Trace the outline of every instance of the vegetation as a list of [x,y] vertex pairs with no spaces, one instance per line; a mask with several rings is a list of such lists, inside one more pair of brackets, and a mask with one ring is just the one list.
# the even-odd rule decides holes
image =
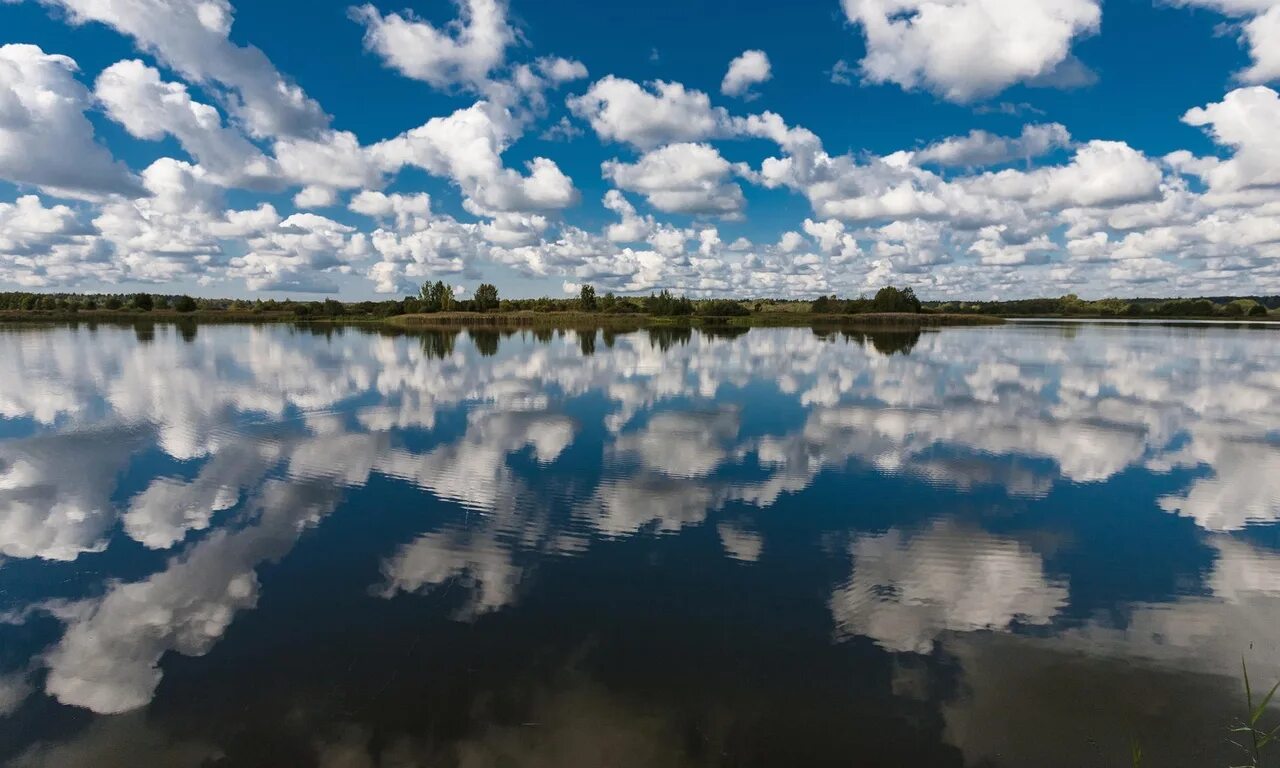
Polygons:
[[1280,735],[1280,726],[1267,730],[1260,724],[1268,706],[1280,687],[1280,683],[1275,684],[1262,700],[1256,704],[1248,676],[1247,667],[1242,659],[1242,668],[1246,699],[1247,720],[1230,729],[1239,739],[1236,743],[1246,755],[1249,762],[1245,764],[1249,768],[1259,768],[1263,765],[1262,756],[1267,747]]
[[847,300],[842,300],[835,296],[823,296],[811,303],[811,311],[816,314],[853,314],[882,313],[896,313],[919,314],[923,309],[922,302],[916,297],[912,288],[899,289],[890,285],[880,289],[872,299],[862,298]]
[[738,301],[718,299],[701,303],[697,308],[697,315],[709,317],[743,317],[751,315],[751,310]]
[[489,311],[497,309],[500,305],[498,291],[496,287],[491,284],[483,283],[476,290],[473,301],[475,305],[475,310],[481,312]]
[[[1247,664],[1241,659],[1247,718],[1229,729],[1233,736],[1230,742],[1244,752],[1246,762],[1230,768],[1261,768],[1275,763],[1263,761],[1264,753],[1268,753],[1268,748],[1280,739],[1280,725],[1267,729],[1262,724],[1262,720],[1271,702],[1280,688],[1280,681],[1260,700],[1256,702],[1248,675]],[[1142,748],[1140,742],[1134,741],[1131,746],[1131,756],[1130,761],[1133,768],[1141,768],[1146,765]]]
[[1045,298],[982,302],[931,302],[925,304],[925,310],[961,314],[970,313],[995,315],[1005,317],[1087,317],[1110,318],[1149,318],[1230,319],[1234,318],[1265,319],[1270,316],[1270,311],[1280,307],[1280,296],[1262,297],[1234,297],[1174,298],[1164,299],[1154,298],[1085,300],[1072,293],[1058,298]]
[[995,317],[1166,318],[1214,318],[1226,320],[1280,319],[1280,296],[1084,300],[1071,293],[1064,297],[982,302],[922,302],[911,288],[884,287],[871,296],[852,297],[824,296],[812,301],[770,298],[738,299],[693,299],[664,289],[646,296],[619,296],[584,284],[572,298],[503,299],[495,285],[483,282],[469,299],[457,298],[454,288],[439,280],[425,283],[417,295],[379,301],[342,302],[332,299],[318,301],[218,299],[162,294],[0,293],[0,320],[13,321],[85,318],[156,319],[181,316],[197,322],[234,321],[380,322],[403,316],[435,318],[411,324],[476,324],[478,317],[495,317],[497,325],[633,325],[676,322],[748,326],[833,324],[914,327],[992,322]]
[[440,280],[433,284],[424,284],[420,291],[420,298],[424,305],[423,310],[430,312],[449,311],[453,309],[455,302],[454,289]]

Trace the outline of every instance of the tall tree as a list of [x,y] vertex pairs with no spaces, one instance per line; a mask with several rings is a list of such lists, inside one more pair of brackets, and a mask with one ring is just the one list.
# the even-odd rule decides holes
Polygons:
[[597,310],[597,305],[596,292],[593,286],[589,284],[585,284],[581,287],[580,296],[580,306],[583,311],[591,312]]
[[493,284],[483,283],[475,290],[474,301],[475,308],[479,311],[485,311],[498,308],[499,304],[499,300],[498,289]]
[[420,296],[425,304],[424,309],[429,312],[448,311],[453,307],[454,299],[453,288],[442,281],[438,281],[434,283],[424,283],[420,291]]

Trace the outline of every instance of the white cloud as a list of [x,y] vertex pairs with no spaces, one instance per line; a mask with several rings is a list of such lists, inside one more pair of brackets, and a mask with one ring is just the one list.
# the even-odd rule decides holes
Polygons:
[[602,164],[604,176],[622,189],[643,193],[651,205],[664,212],[675,213],[733,215],[740,213],[746,204],[740,186],[729,181],[734,168],[709,144],[672,144],[645,154],[634,163],[628,164],[613,160]]
[[216,108],[193,100],[184,84],[162,81],[158,71],[136,59],[115,63],[100,74],[95,84],[95,96],[106,108],[108,115],[137,138],[155,140],[171,135],[178,139],[184,149],[223,184],[231,186],[270,186],[278,170],[275,164],[235,129],[225,126]]
[[1280,185],[1280,94],[1268,87],[1255,86],[1231,91],[1220,102],[1189,110],[1181,119],[1188,124],[1205,128],[1218,144],[1234,149],[1235,155],[1229,160],[1202,164],[1199,170],[1214,190],[1233,191],[1260,186]]
[[1004,164],[1021,160],[1029,163],[1032,159],[1070,145],[1071,137],[1066,128],[1059,123],[1026,125],[1018,137],[1002,137],[980,130],[974,130],[965,136],[948,138],[932,144],[912,154],[915,163],[957,167],[978,167]]
[[667,143],[696,141],[714,137],[725,132],[730,119],[724,108],[711,108],[709,96],[699,91],[686,89],[682,84],[656,81],[647,89],[631,80],[608,76],[593,84],[585,94],[570,98],[568,103],[575,115],[587,120],[601,139],[626,143],[647,150]]
[[405,166],[413,166],[452,179],[469,199],[477,212],[492,211],[538,211],[565,208],[577,202],[579,195],[572,182],[551,159],[536,157],[527,164],[528,176],[504,167],[500,156],[517,135],[518,126],[511,114],[502,106],[483,101],[445,117],[433,118],[423,125],[370,148],[369,152],[382,169],[393,172]]
[[47,54],[35,45],[10,44],[0,46],[0,177],[17,183],[34,185],[54,194],[81,196],[100,196],[112,193],[132,195],[141,193],[141,186],[124,165],[114,160],[108,149],[97,141],[91,124],[84,113],[91,105],[90,93],[74,76],[78,69],[75,61],[66,56]]
[[1275,5],[1261,15],[1247,22],[1244,27],[1244,37],[1248,44],[1254,61],[1253,65],[1241,73],[1241,80],[1252,83],[1262,83],[1280,79],[1280,5]]
[[1239,79],[1247,83],[1264,83],[1280,78],[1280,5],[1273,0],[1171,0],[1176,5],[1207,8],[1228,16],[1243,19],[1240,40],[1249,48],[1253,64],[1238,74]]
[[1122,142],[1094,140],[1081,146],[1067,165],[1042,168],[1028,172],[1010,170],[984,176],[974,180],[972,187],[1002,197],[1026,200],[1036,207],[1047,208],[1113,206],[1152,198],[1158,194],[1163,175],[1159,166],[1141,153]]
[[1098,31],[1102,14],[1097,0],[841,0],[848,21],[861,26],[866,40],[867,53],[860,66],[864,79],[874,83],[894,83],[906,89],[924,88],[952,101],[965,102],[995,94],[1016,83],[1052,77],[1060,67],[1079,66],[1071,56],[1071,43],[1078,37]]
[[117,270],[92,227],[83,221],[77,211],[65,205],[46,206],[35,194],[17,198],[13,203],[0,203],[0,280],[31,288],[73,285],[87,278],[110,279]]
[[479,88],[486,84],[491,71],[503,64],[506,49],[516,38],[507,22],[505,0],[458,0],[459,18],[439,30],[425,21],[393,13],[383,16],[371,3],[352,9],[352,17],[366,27],[364,42],[366,48],[378,54],[386,64],[408,77],[424,81],[438,88],[459,85]]
[[602,201],[605,208],[619,215],[621,220],[606,227],[606,237],[612,242],[638,242],[646,240],[655,230],[656,224],[652,216],[640,217],[633,206],[619,190],[609,190]]
[[750,97],[749,89],[754,85],[768,81],[772,77],[770,61],[764,51],[758,50],[747,50],[731,61],[728,69],[721,83],[721,92],[730,96],[743,96]]
[[300,135],[318,132],[328,125],[328,117],[304,91],[281,75],[258,48],[233,44],[228,38],[233,20],[233,8],[228,0],[39,0],[43,4],[65,10],[72,24],[103,23],[132,38],[139,49],[152,55],[193,82],[209,86],[220,85],[227,89],[221,94],[228,108],[256,136]]

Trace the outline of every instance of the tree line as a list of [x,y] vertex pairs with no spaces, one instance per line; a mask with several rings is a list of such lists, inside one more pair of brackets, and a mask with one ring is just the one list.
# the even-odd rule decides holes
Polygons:
[[1269,316],[1269,310],[1280,307],[1280,297],[1165,298],[1133,299],[1106,298],[1097,300],[1084,300],[1073,293],[1057,298],[1039,298],[1004,301],[931,303],[929,308],[941,312],[961,314],[984,314],[1004,316],[1075,316],[1129,318],[1264,318]]
[[495,284],[479,284],[470,298],[459,298],[454,288],[440,280],[425,282],[416,295],[377,301],[342,302],[331,298],[317,301],[203,298],[186,295],[141,293],[107,294],[0,292],[0,312],[60,315],[82,312],[161,313],[267,317],[376,319],[400,315],[446,312],[569,312],[668,317],[727,317],[804,312],[821,315],[853,315],[867,313],[934,313],[1009,316],[1064,316],[1138,318],[1263,318],[1280,306],[1280,296],[1264,297],[1149,298],[1084,300],[1072,293],[1058,298],[1039,298],[1002,301],[921,301],[910,287],[885,286],[871,297],[843,298],[833,295],[812,299],[693,299],[664,289],[645,296],[620,296],[608,291],[601,296],[593,285],[581,285],[575,297],[502,299]]

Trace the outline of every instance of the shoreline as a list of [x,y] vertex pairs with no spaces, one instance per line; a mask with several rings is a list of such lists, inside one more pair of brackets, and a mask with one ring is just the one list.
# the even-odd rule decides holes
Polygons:
[[657,316],[639,313],[567,312],[450,312],[378,316],[301,317],[289,312],[258,313],[197,310],[186,314],[166,309],[147,312],[123,310],[88,310],[79,312],[41,311],[0,312],[0,324],[30,325],[78,323],[135,324],[164,323],[182,325],[220,324],[278,324],[380,327],[402,330],[479,327],[484,328],[598,328],[639,329],[653,327],[710,327],[714,328],[803,327],[903,330],[960,326],[1001,325],[1005,319],[986,315],[881,313],[853,314],[818,314],[795,312],[756,313],[744,316]]
[[919,313],[818,314],[807,312],[760,312],[742,316],[658,316],[639,313],[565,312],[452,312],[388,315],[299,316],[290,312],[260,312],[205,310],[183,313],[172,310],[87,310],[76,312],[54,311],[0,311],[0,325],[27,326],[74,324],[148,325],[165,324],[184,326],[242,324],[287,324],[301,326],[346,326],[396,331],[480,328],[505,329],[610,329],[624,331],[651,328],[739,328],[796,327],[800,328],[899,331],[1026,324],[1171,325],[1214,327],[1280,327],[1280,318],[1245,317],[1237,318],[1173,317],[1138,318],[1107,316],[1003,316],[949,313]]

